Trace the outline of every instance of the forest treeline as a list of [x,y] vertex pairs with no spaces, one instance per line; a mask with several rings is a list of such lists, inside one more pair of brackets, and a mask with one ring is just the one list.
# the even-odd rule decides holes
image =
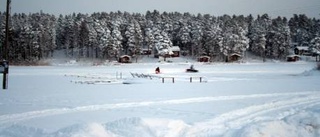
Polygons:
[[[312,48],[320,49],[320,19],[310,18],[305,15],[295,15],[291,18],[281,17],[272,18],[267,14],[254,16],[232,15],[214,16],[207,14],[200,14],[194,15],[189,13],[169,12],[160,13],[158,10],[153,11],[147,11],[146,14],[122,12],[106,12],[87,14],[76,13],[57,17],[53,15],[42,13],[42,12],[30,14],[14,14],[10,16],[9,47],[9,60],[12,62],[32,62],[43,59],[51,58],[56,50],[65,51],[66,57],[78,59],[85,58],[92,58],[114,60],[118,57],[125,54],[134,56],[138,55],[142,49],[152,49],[156,46],[168,47],[169,46],[179,46],[182,52],[190,56],[196,57],[202,55],[211,56],[214,61],[224,61],[225,57],[231,54],[236,53],[242,55],[247,51],[262,57],[277,59],[283,59],[289,54],[293,44],[299,45],[304,44]],[[5,32],[5,13],[0,13],[0,46],[4,46]]]

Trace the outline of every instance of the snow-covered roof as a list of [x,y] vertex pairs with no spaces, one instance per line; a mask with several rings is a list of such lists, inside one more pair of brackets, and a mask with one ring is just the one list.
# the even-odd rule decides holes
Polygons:
[[237,53],[233,53],[228,56],[237,56],[241,57],[242,55]]
[[305,46],[297,46],[296,49],[301,50],[309,50],[309,47]]
[[172,51],[180,51],[180,47],[178,46],[173,46],[169,49]]
[[151,48],[143,48],[140,50],[146,51],[147,50],[151,50]]
[[198,58],[209,58],[210,60],[210,56],[201,56]]
[[131,56],[127,55],[123,55],[119,57],[121,58],[126,57],[131,58]]
[[292,55],[288,55],[287,57],[301,57],[298,55],[290,54]]

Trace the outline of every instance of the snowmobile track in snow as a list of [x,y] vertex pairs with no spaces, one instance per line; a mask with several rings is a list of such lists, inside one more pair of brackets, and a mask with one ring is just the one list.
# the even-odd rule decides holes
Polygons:
[[[255,105],[240,109],[225,113],[218,116],[205,122],[195,123],[191,128],[187,134],[187,136],[197,135],[198,136],[207,136],[205,135],[200,135],[203,133],[212,135],[217,134],[223,130],[227,131],[229,129],[234,129],[242,127],[250,123],[262,121],[268,118],[266,116],[262,117],[264,114],[279,110],[283,110],[285,112],[280,113],[276,116],[271,117],[272,120],[279,120],[293,114],[310,107],[320,104],[320,94],[312,94],[304,96],[300,96],[287,100],[282,100],[274,102],[268,102],[264,104],[259,105]],[[289,110],[285,110],[285,109],[291,108]]]
[[[61,108],[41,110],[14,114],[8,114],[0,116],[0,124],[17,123],[17,122],[31,119],[35,118],[72,113],[81,112],[85,112],[105,110],[109,110],[125,108],[145,107],[152,106],[183,104],[194,103],[235,100],[246,99],[265,98],[286,96],[290,97],[290,99],[273,102],[266,102],[265,104],[257,105],[250,106],[242,109],[236,110],[223,114],[212,119],[206,122],[196,123],[191,127],[190,134],[199,134],[202,130],[209,131],[215,131],[215,129],[221,129],[222,127],[227,129],[234,126],[238,126],[255,121],[254,117],[262,115],[266,113],[287,108],[296,107],[306,107],[320,104],[320,96],[319,92],[298,92],[296,93],[283,93],[263,94],[241,95],[225,96],[209,97],[205,97],[191,98],[170,100],[156,101],[132,102],[128,103],[106,104],[100,105],[96,105],[82,106],[71,108]],[[203,126],[206,128],[198,128]],[[204,126],[202,125],[211,125],[209,126]]]

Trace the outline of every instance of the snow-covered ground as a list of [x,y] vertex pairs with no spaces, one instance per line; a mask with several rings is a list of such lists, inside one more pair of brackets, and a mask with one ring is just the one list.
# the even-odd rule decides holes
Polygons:
[[[107,137],[111,136],[118,137],[150,137],[235,136],[253,137],[262,136],[292,137],[309,136],[320,136],[320,71],[314,70],[315,63],[301,61],[293,63],[274,62],[260,63],[203,64],[197,63],[193,64],[200,73],[187,73],[183,71],[191,65],[185,62],[177,63],[150,63],[112,64],[96,66],[67,65],[39,67],[28,67],[10,66],[9,89],[0,92],[0,137],[11,137],[33,136],[38,137]],[[153,73],[156,67],[160,67],[162,73],[157,75]],[[193,82],[189,83],[192,77]]]

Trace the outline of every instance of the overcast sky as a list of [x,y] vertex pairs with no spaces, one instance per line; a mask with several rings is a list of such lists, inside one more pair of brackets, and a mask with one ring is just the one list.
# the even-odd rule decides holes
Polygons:
[[[13,13],[33,13],[38,12],[41,10],[45,13],[56,14],[54,15],[76,13],[90,13],[97,12],[123,11],[143,13],[143,14],[148,10],[152,11],[155,9],[161,12],[165,11],[170,12],[178,11],[179,12],[189,12],[193,14],[201,13],[204,14],[209,14],[217,16],[225,14],[232,15],[234,14],[239,15],[247,15],[252,14],[254,15],[267,13],[273,18],[280,16],[292,17],[293,14],[305,14],[310,17],[320,18],[320,0],[12,0],[11,11]],[[0,0],[0,10],[5,11],[6,0]]]

